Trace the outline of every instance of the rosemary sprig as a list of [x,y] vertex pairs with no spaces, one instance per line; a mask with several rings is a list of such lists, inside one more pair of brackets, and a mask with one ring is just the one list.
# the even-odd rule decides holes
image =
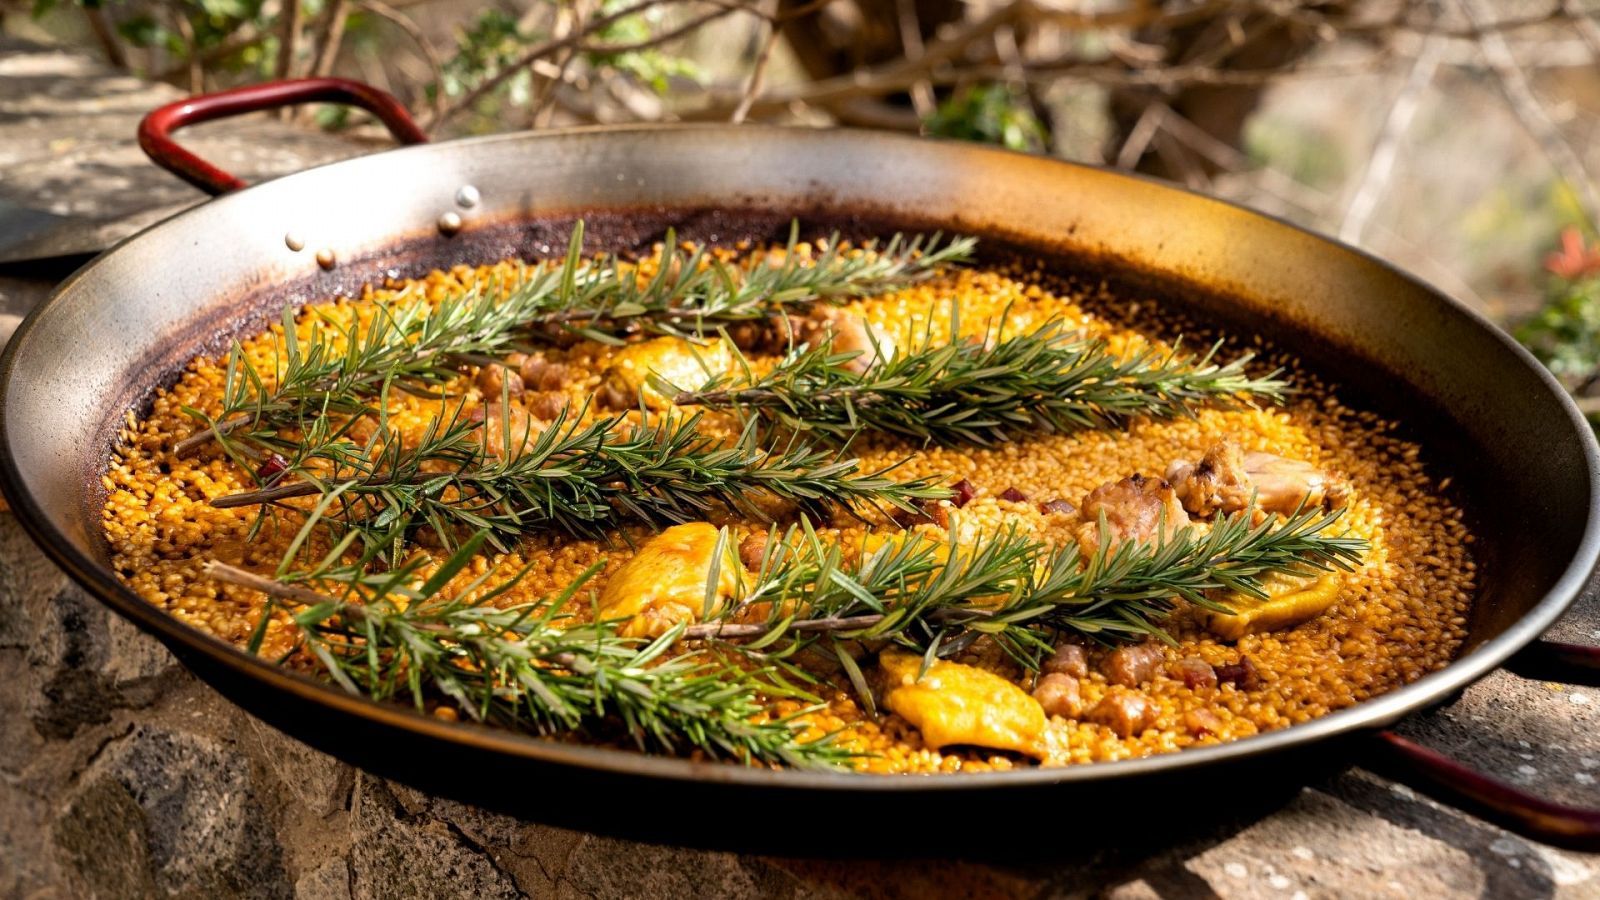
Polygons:
[[[503,415],[479,426],[458,413],[433,422],[420,439],[409,445],[389,435],[361,449],[347,442],[331,442],[317,454],[302,453],[292,470],[301,477],[265,488],[216,498],[211,505],[221,508],[273,504],[297,497],[337,498],[341,511],[336,524],[363,532],[366,545],[397,539],[423,523],[448,543],[452,534],[484,531],[493,545],[502,550],[529,531],[549,529],[597,539],[623,521],[634,520],[656,528],[704,518],[718,504],[755,518],[765,517],[755,501],[763,497],[788,502],[809,517],[823,517],[837,505],[859,515],[868,507],[916,511],[916,501],[948,497],[949,491],[928,477],[899,481],[891,477],[895,466],[865,472],[860,461],[796,442],[775,450],[762,449],[752,423],[730,445],[702,431],[700,414],[683,417],[660,416],[629,427],[620,416],[584,423],[564,415],[542,432],[515,433],[511,416]],[[483,429],[501,427],[501,446],[524,448],[501,459],[486,453]],[[315,455],[332,463],[333,472],[318,472],[306,458]]]
[[[442,700],[473,719],[541,735],[579,732],[603,739],[621,732],[641,749],[680,754],[693,747],[714,758],[812,768],[835,768],[853,756],[827,737],[803,741],[799,717],[815,706],[785,717],[772,713],[772,698],[815,700],[785,684],[775,671],[744,668],[700,654],[667,654],[681,636],[675,631],[649,642],[618,636],[616,621],[577,623],[560,610],[599,567],[592,568],[556,598],[499,608],[492,602],[517,584],[528,569],[467,601],[489,579],[487,574],[447,598],[438,592],[469,563],[482,539],[465,544],[420,586],[416,564],[377,575],[326,560],[316,569],[276,581],[214,560],[205,569],[211,578],[265,592],[269,598],[250,649],[257,652],[274,604],[290,608],[304,648],[345,690],[381,701],[408,700],[421,712],[431,700]],[[336,587],[341,596],[320,593],[312,584]]]
[[[1218,519],[1208,531],[1191,527],[1154,542],[1103,543],[1086,558],[1075,543],[1053,549],[1013,530],[1002,530],[968,544],[911,533],[865,552],[848,564],[840,547],[822,542],[810,528],[792,528],[782,540],[770,541],[761,569],[741,598],[717,621],[690,626],[685,637],[744,641],[783,654],[821,634],[846,639],[889,639],[940,656],[953,654],[983,635],[991,635],[1023,662],[1032,665],[1051,645],[1050,637],[1064,630],[1113,641],[1153,636],[1170,641],[1160,624],[1178,599],[1224,612],[1205,592],[1221,588],[1265,598],[1260,578],[1275,572],[1301,573],[1353,568],[1369,547],[1362,538],[1328,533],[1340,514],[1306,511],[1284,520],[1251,525],[1247,513]],[[763,622],[736,621],[758,604],[771,604]]]
[[836,353],[826,344],[799,347],[770,372],[753,379],[733,374],[695,391],[676,393],[676,404],[751,411],[760,420],[783,431],[845,442],[864,428],[924,443],[989,445],[1039,434],[1124,426],[1132,416],[1176,417],[1192,415],[1196,405],[1233,406],[1248,398],[1278,401],[1289,388],[1275,373],[1257,379],[1246,374],[1249,354],[1222,365],[1213,361],[1220,344],[1197,358],[1180,352],[1148,350],[1125,359],[1116,356],[1102,339],[1081,339],[1055,320],[1030,333],[986,340],[967,336],[936,347],[928,343],[891,357],[859,374],[846,366],[856,353]]
[[686,253],[669,230],[657,274],[647,280],[612,256],[587,261],[582,253],[583,223],[575,226],[564,260],[559,265],[528,268],[503,298],[499,285],[490,284],[435,302],[420,294],[378,308],[367,327],[317,313],[326,328],[313,329],[304,342],[296,339],[294,307],[283,310],[284,352],[269,385],[236,343],[229,354],[222,411],[214,417],[186,409],[208,427],[174,445],[180,456],[247,427],[254,444],[280,430],[302,424],[307,414],[356,416],[373,412],[372,401],[391,389],[430,396],[459,374],[459,364],[501,356],[519,344],[547,339],[550,328],[613,343],[636,331],[695,336],[707,329],[766,317],[778,312],[890,291],[932,275],[940,266],[970,259],[975,239],[894,235],[886,244],[867,242],[861,254],[846,253],[836,234],[814,260],[797,254],[798,222],[793,226],[784,263],[736,269],[698,249]]

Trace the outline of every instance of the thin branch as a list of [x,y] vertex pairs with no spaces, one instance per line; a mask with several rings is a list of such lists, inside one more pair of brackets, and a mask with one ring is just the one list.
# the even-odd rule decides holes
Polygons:
[[763,89],[767,68],[778,41],[782,34],[782,29],[776,21],[769,19],[765,24],[767,32],[751,71],[742,99],[730,116],[730,122],[737,124],[744,121],[752,105]]
[[443,105],[443,63],[422,29],[408,16],[395,6],[376,0],[357,0],[359,7],[365,11],[389,22],[403,31],[411,38],[426,61],[436,87],[431,104],[431,114],[437,116]]
[[107,19],[104,9],[97,5],[86,5],[82,7],[85,17],[96,40],[110,65],[119,69],[128,69],[128,64],[126,54],[114,30]]
[[1432,82],[1442,54],[1444,39],[1431,37],[1425,40],[1421,51],[1415,60],[1406,81],[1395,98],[1358,182],[1358,186],[1347,207],[1339,232],[1340,239],[1352,244],[1360,244],[1367,224],[1392,176],[1399,154],[1399,146],[1414,120],[1422,94]]
[[[276,78],[281,79],[292,77],[303,23],[302,11],[300,7],[300,0],[282,0],[282,4],[279,42],[279,51],[276,66]],[[281,117],[286,116],[288,111],[283,109]]]
[[684,0],[640,0],[615,12],[593,20],[584,31],[545,41],[526,50],[514,61],[480,83],[427,121],[423,127],[431,128],[441,124],[469,109],[496,90],[506,81],[536,61],[562,49],[579,45],[588,34],[658,6],[680,2]]
[[[1558,174],[1578,195],[1589,222],[1600,222],[1600,194],[1581,157],[1567,140],[1533,92],[1527,77],[1501,32],[1484,33],[1478,43],[1485,62],[1496,77],[1507,102]],[[1476,28],[1480,20],[1475,0],[1454,0],[1457,7]]]
[[334,0],[326,15],[315,59],[311,69],[311,74],[316,77],[324,77],[330,74],[339,54],[348,18],[350,0]]

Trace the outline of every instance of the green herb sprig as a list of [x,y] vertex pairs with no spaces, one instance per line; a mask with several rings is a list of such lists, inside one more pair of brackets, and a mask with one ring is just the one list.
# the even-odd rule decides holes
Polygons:
[[[1247,512],[1219,518],[1208,530],[1190,527],[1151,542],[1103,543],[1086,557],[1075,542],[1054,549],[1010,528],[965,543],[911,532],[868,550],[848,564],[842,550],[803,525],[768,543],[765,559],[746,592],[716,621],[691,626],[684,636],[748,642],[782,655],[825,634],[831,640],[893,640],[936,656],[953,654],[983,635],[989,635],[1030,667],[1051,647],[1053,635],[1064,630],[1111,641],[1154,637],[1170,641],[1161,624],[1178,599],[1226,613],[1206,592],[1223,589],[1265,599],[1261,579],[1270,573],[1310,573],[1353,568],[1369,549],[1365,539],[1331,532],[1341,513],[1307,510],[1286,519],[1252,525]],[[765,621],[732,621],[760,602],[771,604]]]
[[[541,432],[504,414],[477,425],[458,412],[432,422],[419,441],[408,445],[384,432],[364,447],[342,440],[330,440],[314,453],[303,450],[289,470],[292,476],[270,487],[216,498],[211,505],[221,508],[274,504],[301,496],[337,500],[338,516],[329,523],[359,531],[366,546],[403,539],[414,527],[426,525],[447,544],[455,534],[484,531],[495,548],[504,550],[530,531],[554,529],[579,537],[600,538],[620,524],[633,520],[655,528],[703,519],[719,505],[759,519],[765,515],[754,501],[763,497],[788,502],[805,515],[821,519],[840,506],[859,515],[868,507],[916,512],[916,502],[946,497],[950,492],[930,478],[895,480],[892,466],[866,472],[860,461],[797,442],[772,450],[764,449],[751,425],[729,445],[703,431],[700,415],[654,417],[629,426],[620,416],[581,423],[582,414],[561,416]],[[523,448],[499,458],[486,452],[484,430],[498,428],[501,446]],[[328,461],[333,471],[318,471],[311,459]]]
[[846,366],[858,354],[835,352],[826,344],[799,347],[771,371],[752,380],[742,375],[725,376],[695,391],[676,392],[677,405],[746,411],[777,430],[842,442],[866,429],[922,443],[990,445],[1042,434],[1124,426],[1134,416],[1169,418],[1192,415],[1199,405],[1230,407],[1251,400],[1281,401],[1289,386],[1276,373],[1254,378],[1247,373],[1248,354],[1223,365],[1214,362],[1217,346],[1200,356],[1150,350],[1125,358],[1117,357],[1103,340],[1079,338],[1055,320],[1030,333],[1008,336],[964,337],[936,347],[929,343],[889,356],[861,373]]
[[[309,652],[337,685],[378,701],[408,701],[420,711],[439,698],[472,719],[540,735],[580,732],[598,738],[624,737],[643,749],[678,755],[694,748],[713,758],[807,768],[835,769],[853,756],[826,737],[804,741],[798,717],[815,709],[815,699],[787,684],[776,670],[742,667],[699,653],[668,653],[682,636],[677,629],[651,641],[621,637],[615,621],[575,622],[561,610],[599,568],[592,568],[555,598],[499,608],[493,602],[523,579],[527,568],[492,589],[483,589],[492,572],[446,597],[439,593],[478,553],[480,538],[464,544],[424,582],[415,564],[376,575],[329,558],[312,570],[273,579],[215,561],[205,568],[211,578],[265,592],[269,598],[249,648],[258,653],[275,606],[287,607],[300,637],[296,649]],[[772,712],[773,699],[789,697],[814,704],[786,717]]]
[[612,256],[587,261],[582,253],[583,223],[577,223],[561,264],[525,268],[509,291],[492,283],[434,302],[419,294],[379,307],[366,328],[318,313],[322,326],[297,341],[294,307],[282,311],[283,355],[270,381],[252,366],[237,343],[229,353],[222,410],[216,417],[188,408],[207,428],[181,440],[173,448],[180,456],[235,433],[256,446],[283,429],[301,427],[310,415],[356,416],[375,412],[374,402],[394,390],[429,396],[460,374],[460,365],[500,358],[517,346],[549,339],[553,329],[613,344],[638,331],[696,337],[708,330],[810,306],[890,291],[931,276],[942,266],[970,259],[975,239],[896,235],[883,245],[868,241],[860,254],[846,253],[836,234],[813,260],[797,254],[798,224],[794,225],[783,264],[737,268],[707,255],[706,250],[683,251],[669,230],[657,275],[647,280]]

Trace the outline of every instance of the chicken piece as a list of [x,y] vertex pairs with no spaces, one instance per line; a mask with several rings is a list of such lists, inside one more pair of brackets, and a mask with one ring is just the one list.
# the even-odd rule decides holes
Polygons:
[[512,365],[488,364],[480,369],[477,378],[477,383],[485,402],[496,403],[503,397],[516,397],[521,395],[525,388],[524,381]]
[[880,665],[885,677],[884,705],[919,729],[927,746],[936,749],[955,744],[1014,751],[1038,758],[1044,755],[1042,741],[1047,721],[1042,705],[1021,688],[999,676],[976,667],[940,660],[933,663],[919,681],[922,656],[891,648],[880,655]]
[[1256,488],[1257,505],[1264,511],[1290,515],[1298,508],[1313,508],[1319,506],[1330,509],[1340,508],[1348,501],[1349,484],[1306,462],[1290,459],[1263,452],[1251,452],[1244,455],[1244,466]]
[[597,601],[599,619],[628,619],[619,631],[625,637],[656,638],[676,625],[701,621],[705,613],[718,614],[739,588],[744,573],[734,542],[724,544],[709,611],[706,607],[708,588],[720,534],[717,527],[704,522],[673,526],[645,541],[634,555],[609,578]]
[[623,409],[638,405],[641,396],[646,407],[655,410],[668,409],[674,405],[674,394],[658,389],[651,376],[657,376],[676,390],[693,391],[731,370],[734,364],[732,352],[722,339],[714,338],[698,344],[679,338],[666,336],[630,344],[617,352],[603,374],[599,398],[608,407]]
[[543,355],[538,354],[527,356],[513,354],[519,358],[518,363],[519,376],[529,390],[556,391],[563,389],[571,376],[571,369],[565,364],[549,362]]
[[1158,539],[1169,539],[1191,524],[1189,518],[1167,481],[1136,474],[1120,481],[1097,487],[1086,496],[1081,506],[1082,524],[1075,535],[1086,556],[1097,551],[1101,543],[1100,518],[1104,516],[1108,533],[1106,537],[1112,550],[1124,541],[1154,542]]
[[1339,598],[1343,580],[1333,572],[1316,578],[1283,573],[1272,573],[1262,578],[1262,586],[1269,597],[1264,600],[1235,592],[1214,592],[1210,597],[1233,611],[1229,614],[1212,611],[1202,611],[1202,620],[1208,630],[1225,640],[1237,640],[1247,634],[1286,629],[1310,620],[1328,610]]
[[1289,515],[1301,508],[1339,508],[1348,500],[1348,485],[1309,463],[1257,451],[1244,453],[1232,441],[1225,441],[1208,449],[1197,464],[1177,460],[1165,472],[1184,508],[1193,515],[1204,518],[1220,512],[1225,514],[1247,509],[1254,495],[1256,507],[1265,512]]
[[1231,441],[1223,441],[1207,450],[1197,464],[1177,460],[1168,467],[1165,476],[1185,510],[1194,516],[1206,518],[1217,512],[1231,513],[1248,507],[1255,489],[1244,464],[1244,456],[1237,444]]
[[838,354],[855,353],[855,357],[842,364],[843,368],[860,375],[881,363],[893,359],[896,352],[896,344],[888,334],[872,325],[858,312],[834,307],[822,306],[813,311],[797,334],[806,342],[814,345],[825,337],[831,336],[831,349]]

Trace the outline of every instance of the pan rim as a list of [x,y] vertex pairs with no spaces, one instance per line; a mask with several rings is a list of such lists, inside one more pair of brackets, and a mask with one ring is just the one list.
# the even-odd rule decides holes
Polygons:
[[[185,653],[195,653],[262,686],[385,728],[396,728],[443,743],[550,764],[653,779],[726,784],[779,790],[882,791],[955,791],[1007,789],[1136,777],[1149,773],[1198,767],[1291,748],[1383,727],[1478,680],[1553,625],[1583,590],[1600,558],[1600,445],[1574,402],[1533,355],[1477,311],[1379,257],[1273,215],[1135,173],[973,144],[958,144],[963,153],[1026,158],[1032,162],[1087,170],[1143,183],[1267,221],[1343,251],[1426,294],[1432,303],[1486,331],[1535,375],[1561,406],[1583,449],[1589,488],[1588,518],[1571,559],[1546,594],[1505,631],[1416,682],[1308,722],[1221,744],[1128,760],[928,778],[875,777],[858,774],[763,768],[650,755],[631,750],[561,743],[511,731],[462,722],[448,723],[395,704],[382,704],[282,668],[157,609],[120,582],[111,571],[80,551],[44,515],[10,453],[14,433],[7,415],[19,351],[62,298],[116,252],[190,215],[298,176],[290,175],[188,208],[113,245],[63,281],[18,327],[0,359],[0,491],[10,502],[26,532],[70,578],[123,617],[161,640],[188,665]],[[891,142],[906,153],[923,144],[957,147],[955,142],[860,130],[692,124],[592,126],[484,136],[387,150],[379,155],[445,152],[439,149],[614,134],[623,138],[665,130],[728,133],[736,131],[821,132],[830,140]],[[367,157],[357,157],[306,170],[359,165]]]

